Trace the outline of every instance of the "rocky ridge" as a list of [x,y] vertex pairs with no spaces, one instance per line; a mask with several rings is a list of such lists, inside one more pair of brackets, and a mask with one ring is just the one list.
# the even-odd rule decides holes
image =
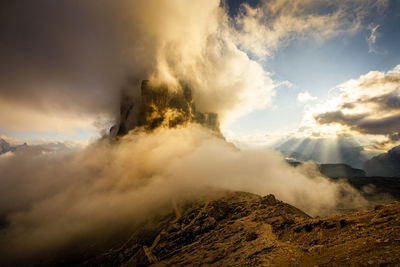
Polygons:
[[308,266],[381,266],[400,264],[400,203],[396,202],[385,206],[377,206],[375,210],[354,212],[322,218],[312,218],[297,208],[277,200],[272,194],[264,197],[244,192],[229,192],[210,199],[203,199],[183,208],[175,209],[175,213],[162,219],[134,230],[129,238],[121,245],[78,264],[82,266],[199,266]]

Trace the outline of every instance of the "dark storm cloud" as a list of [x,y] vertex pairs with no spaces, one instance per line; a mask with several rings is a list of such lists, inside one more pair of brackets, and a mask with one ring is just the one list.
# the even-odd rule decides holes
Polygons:
[[400,97],[398,93],[396,92],[391,92],[391,93],[383,95],[377,97],[373,97],[365,100],[359,100],[353,103],[346,103],[342,104],[341,108],[344,109],[354,109],[357,105],[362,104],[370,104],[374,105],[376,109],[383,110],[399,110],[400,108]]
[[315,118],[319,124],[327,124],[338,123],[348,127],[352,130],[365,134],[381,135],[396,136],[400,128],[400,114],[395,115],[382,118],[371,118],[368,116],[372,114],[358,114],[354,115],[350,114],[345,114],[340,111],[334,111],[316,115]]
[[315,118],[319,123],[324,124],[339,123],[343,125],[351,125],[355,124],[367,116],[366,114],[348,115],[343,114],[343,112],[339,111],[334,111],[332,112],[328,112],[321,114],[316,115]]
[[[273,94],[274,83],[259,63],[251,59],[237,47],[230,33],[227,15],[218,0],[211,0],[189,3],[185,1],[126,0],[108,1],[53,1],[49,0],[29,1],[16,0],[3,3],[0,18],[0,112],[11,114],[0,119],[0,124],[4,127],[20,130],[61,130],[83,128],[97,116],[108,116],[115,119],[118,110],[121,86],[128,75],[139,85],[141,80],[149,79],[153,82],[166,82],[178,88],[180,79],[189,82],[195,87],[194,96],[198,108],[206,111],[219,113],[222,119],[229,116],[233,117],[268,105]],[[227,75],[234,78],[226,79]]]
[[384,135],[392,142],[397,141],[400,133],[400,64],[393,69],[387,72],[372,71],[365,75],[363,75],[357,80],[351,80],[337,87],[342,91],[340,97],[341,103],[333,110],[323,113],[314,114],[315,121],[320,124],[332,124],[336,123],[345,126],[351,130],[364,134],[379,135]]
[[37,110],[52,111],[59,109],[75,112],[95,113],[100,112],[111,112],[116,106],[117,99],[113,91],[118,90],[116,81],[121,72],[120,53],[121,48],[115,20],[106,1],[61,1],[41,0],[35,1],[8,0],[2,1],[0,13],[0,99],[12,103]]
[[[0,18],[0,113],[10,114],[0,118],[0,126],[20,130],[50,131],[55,129],[59,131],[86,128],[98,116],[116,117],[120,95],[120,88],[127,73],[139,85],[141,79],[149,79],[153,82],[166,82],[178,88],[180,80],[192,84],[196,107],[203,111],[219,113],[223,125],[251,111],[264,108],[270,104],[276,84],[260,63],[249,57],[247,53],[270,54],[292,39],[290,36],[303,36],[303,32],[320,40],[359,29],[362,18],[377,5],[373,0],[346,1],[327,14],[312,12],[319,0],[274,1],[222,2],[218,0],[191,1],[125,0],[80,0],[63,1],[41,0],[33,1],[7,0],[2,2]],[[248,30],[242,35],[232,24],[233,20]],[[274,18],[274,23],[262,20],[267,15]],[[347,12],[353,4],[358,8],[353,12]],[[244,7],[248,12],[233,12]]]
[[400,114],[395,114],[397,115],[390,116],[383,118],[372,119],[372,118],[362,120],[358,126],[361,131],[365,131],[365,133],[378,134],[390,134],[388,135],[394,134],[398,132],[400,128]]
[[400,83],[400,78],[397,72],[398,72],[399,67],[395,67],[393,72],[390,71],[385,75],[381,77],[375,77],[375,79],[364,79],[360,81],[359,86],[361,88],[370,88],[376,86],[380,86],[393,85],[398,86]]
[[399,110],[400,108],[400,97],[398,93],[397,92],[393,92],[388,94],[377,97],[372,98],[365,102],[376,104],[380,110]]

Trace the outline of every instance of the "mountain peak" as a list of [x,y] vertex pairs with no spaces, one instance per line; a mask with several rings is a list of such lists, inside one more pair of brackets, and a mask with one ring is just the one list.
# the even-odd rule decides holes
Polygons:
[[172,90],[167,84],[153,85],[147,80],[143,80],[141,84],[141,90],[140,101],[135,100],[135,98],[130,96],[125,92],[122,97],[120,112],[120,120],[119,125],[115,125],[110,131],[118,136],[126,135],[130,130],[141,127],[147,131],[151,131],[159,127],[173,128],[181,125],[185,125],[189,123],[197,123],[206,127],[220,134],[218,115],[215,113],[210,113],[197,111],[192,95],[192,89],[187,85],[183,84],[176,90]]

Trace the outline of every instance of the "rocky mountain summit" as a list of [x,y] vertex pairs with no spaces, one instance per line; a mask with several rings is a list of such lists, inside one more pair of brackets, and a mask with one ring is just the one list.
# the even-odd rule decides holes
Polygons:
[[212,197],[204,198],[182,206],[176,205],[173,212],[163,216],[159,216],[135,228],[118,243],[88,258],[82,255],[69,258],[54,265],[99,266],[265,266],[382,266],[400,264],[400,202],[382,206],[376,206],[375,210],[346,213],[323,218],[313,218],[295,207],[278,200],[272,194],[264,197],[253,194],[241,192],[224,192]]
[[182,84],[179,88],[175,89],[169,88],[167,84],[153,85],[147,80],[143,80],[141,84],[141,93],[140,97],[133,97],[127,94],[129,88],[122,97],[120,112],[120,122],[110,130],[113,135],[121,136],[138,127],[142,127],[147,131],[151,131],[159,127],[164,127],[171,128],[190,123],[197,123],[211,129],[216,133],[220,133],[218,115],[215,113],[209,113],[197,111],[192,95],[192,90],[188,85]]

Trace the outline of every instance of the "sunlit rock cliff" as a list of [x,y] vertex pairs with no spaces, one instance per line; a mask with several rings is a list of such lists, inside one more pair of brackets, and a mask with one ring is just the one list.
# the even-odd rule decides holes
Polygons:
[[112,135],[122,136],[137,127],[142,127],[147,131],[151,131],[159,127],[164,127],[171,128],[190,123],[197,123],[209,128],[219,135],[220,133],[218,115],[214,113],[209,113],[197,111],[192,96],[192,89],[187,85],[182,85],[180,89],[174,90],[170,89],[166,84],[155,86],[151,85],[148,80],[143,80],[141,84],[141,93],[140,97],[134,97],[130,96],[125,92],[121,99],[120,120],[119,124],[112,127],[111,131]]

